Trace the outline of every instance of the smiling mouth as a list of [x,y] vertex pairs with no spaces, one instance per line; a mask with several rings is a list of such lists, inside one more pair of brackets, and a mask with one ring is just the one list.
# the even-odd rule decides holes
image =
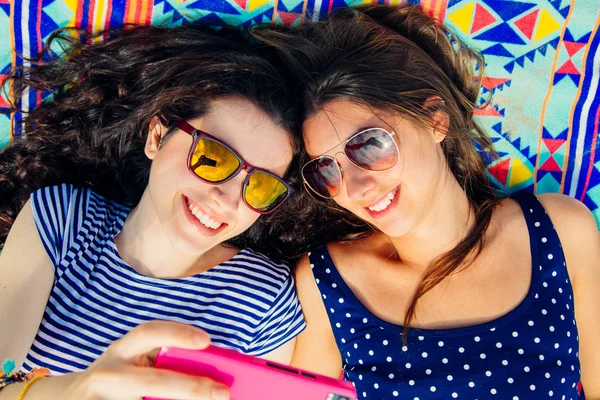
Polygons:
[[390,205],[398,194],[398,187],[397,187],[388,192],[383,198],[373,205],[366,207],[369,210],[373,212],[381,212],[386,210]]
[[208,231],[214,232],[215,233],[221,230],[229,224],[222,222],[216,220],[201,210],[198,206],[193,203],[185,196],[183,196],[185,206],[186,206],[189,211],[189,215],[195,222],[194,224],[198,226],[199,225]]
[[196,207],[188,203],[188,207],[192,213],[202,224],[208,228],[216,230],[217,229],[223,224],[221,223],[216,221],[204,213]]

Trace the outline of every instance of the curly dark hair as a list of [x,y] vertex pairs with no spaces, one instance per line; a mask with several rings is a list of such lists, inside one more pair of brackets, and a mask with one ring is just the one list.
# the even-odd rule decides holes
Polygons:
[[[376,5],[339,9],[320,22],[297,28],[273,27],[257,27],[252,31],[254,36],[277,49],[281,58],[298,82],[297,90],[302,96],[301,120],[308,118],[332,101],[348,101],[375,109],[388,110],[402,115],[421,126],[431,126],[430,107],[423,107],[431,97],[445,100],[441,108],[448,115],[450,123],[442,148],[450,170],[465,192],[476,219],[475,227],[455,248],[443,255],[429,267],[412,300],[406,314],[404,326],[408,327],[415,316],[416,304],[421,297],[444,279],[459,270],[468,267],[481,252],[494,209],[500,200],[486,175],[486,159],[495,157],[491,139],[473,120],[485,64],[482,56],[470,49],[443,26],[423,12],[418,5],[396,7]],[[337,205],[333,201],[306,200],[306,224],[312,232],[312,237],[326,242],[351,240],[369,235],[374,229]],[[319,213],[323,219],[334,223],[319,225],[313,217]]]
[[[296,151],[300,146],[299,135],[293,133],[297,128],[297,110],[295,97],[288,84],[290,80],[279,66],[272,50],[257,45],[245,32],[229,27],[216,31],[195,23],[176,28],[134,26],[93,34],[78,29],[61,29],[51,35],[42,53],[32,61],[31,67],[14,72],[5,83],[4,90],[12,83],[11,112],[23,111],[22,135],[0,153],[0,244],[4,242],[17,215],[33,191],[45,186],[67,183],[90,188],[108,198],[123,203],[137,205],[148,182],[151,162],[144,154],[144,144],[151,119],[160,114],[172,133],[174,121],[202,116],[213,99],[229,96],[239,96],[249,99],[289,133]],[[253,248],[281,260],[289,256],[291,239],[285,228],[289,221],[296,202],[293,197],[276,216],[264,217],[245,233],[231,240],[236,246]],[[33,110],[19,110],[18,106],[26,90],[38,90],[51,93],[49,99]],[[285,178],[294,186],[298,186],[298,160],[294,159],[293,164]],[[61,47],[64,53],[59,55],[50,50]],[[108,40],[97,42],[105,36]]]

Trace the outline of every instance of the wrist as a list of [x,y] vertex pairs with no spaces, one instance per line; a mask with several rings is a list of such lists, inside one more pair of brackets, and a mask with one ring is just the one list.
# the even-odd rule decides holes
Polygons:
[[56,389],[55,393],[60,400],[85,400],[90,398],[88,395],[85,382],[85,372],[79,372],[77,373],[71,373],[60,376],[54,377],[56,385],[54,386]]
[[[71,373],[66,375],[56,376],[49,376],[37,382],[28,389],[24,400],[47,400],[51,399],[70,400],[84,400],[88,398],[80,388],[84,387],[80,384],[79,373]],[[21,383],[6,386],[6,398],[1,395],[5,393],[0,392],[0,400],[9,399],[14,400],[24,388],[26,383]]]

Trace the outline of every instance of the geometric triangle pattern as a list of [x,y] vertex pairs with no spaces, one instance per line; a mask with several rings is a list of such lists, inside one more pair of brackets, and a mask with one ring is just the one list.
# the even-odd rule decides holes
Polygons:
[[479,4],[476,4],[474,17],[470,32],[471,35],[493,24],[498,21],[496,17],[489,11],[483,6]]
[[528,40],[532,39],[539,13],[539,9],[536,10],[514,21],[514,25],[518,28],[521,33],[526,36]]
[[[24,65],[20,55],[31,56],[40,51],[47,36],[58,27],[75,26],[96,31],[120,26],[124,23],[180,25],[194,21],[217,26],[226,23],[246,27],[258,23],[272,23],[294,25],[318,20],[336,8],[367,4],[419,4],[430,15],[443,23],[471,47],[485,55],[486,78],[482,81],[480,105],[491,95],[491,104],[475,111],[474,118],[490,135],[500,157],[489,160],[488,176],[501,192],[511,192],[522,189],[537,192],[563,192],[583,201],[600,221],[600,140],[598,131],[600,124],[600,73],[594,61],[600,59],[600,38],[598,0],[255,0],[10,0],[0,0],[0,80],[11,68]],[[11,140],[11,122],[6,116],[0,116],[0,149]],[[29,95],[29,103],[21,107],[35,107],[42,99],[41,95]],[[6,99],[0,98],[0,108],[6,108]]]

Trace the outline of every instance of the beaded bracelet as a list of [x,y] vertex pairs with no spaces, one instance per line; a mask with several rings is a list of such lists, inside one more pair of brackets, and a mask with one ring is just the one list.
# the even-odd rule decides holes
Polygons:
[[0,389],[1,389],[13,383],[30,381],[35,378],[47,376],[51,374],[49,370],[45,368],[35,368],[29,372],[10,372],[15,369],[16,365],[15,361],[11,359],[6,359],[3,363],[0,372]]

